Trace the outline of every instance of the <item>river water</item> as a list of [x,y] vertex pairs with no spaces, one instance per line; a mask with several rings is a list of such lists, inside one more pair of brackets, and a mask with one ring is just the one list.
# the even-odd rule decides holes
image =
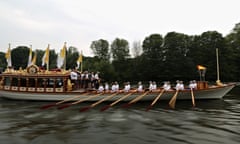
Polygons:
[[159,100],[155,106],[147,112],[145,110],[151,102],[137,103],[126,109],[121,107],[122,103],[118,104],[103,112],[100,111],[101,107],[105,106],[108,102],[99,105],[85,112],[79,112],[79,109],[92,103],[83,103],[61,110],[55,108],[51,108],[46,110],[41,110],[40,107],[50,103],[48,102],[18,101],[0,99],[0,143],[9,144],[70,144],[99,144],[103,143],[112,144],[132,144],[136,143],[141,144],[155,143],[186,144],[236,144],[240,143],[240,88],[236,87],[221,100],[206,100],[196,101],[196,107],[192,109],[191,101],[177,101],[175,110],[168,108],[168,101],[163,101]]

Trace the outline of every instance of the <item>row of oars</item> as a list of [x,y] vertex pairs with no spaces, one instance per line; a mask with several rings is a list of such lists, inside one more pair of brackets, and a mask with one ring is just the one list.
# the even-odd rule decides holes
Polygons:
[[[47,109],[51,107],[56,106],[61,105],[58,107],[58,109],[63,109],[73,105],[79,104],[80,103],[94,98],[99,96],[100,95],[105,94],[103,93],[99,93],[92,96],[89,96],[74,102],[65,104],[62,103],[64,103],[79,98],[79,97],[88,95],[90,93],[85,93],[85,94],[77,96],[63,100],[59,102],[46,105],[42,106],[41,109]],[[109,99],[120,93],[118,92],[116,92],[90,105],[82,108],[81,107],[80,112],[83,112],[88,110]],[[130,96],[135,93],[137,92],[135,91],[134,91],[123,96],[118,99],[110,104],[105,106],[101,108],[101,111],[104,111]],[[147,91],[140,95],[134,98],[134,99],[127,103],[122,106],[123,108],[127,108],[131,106],[133,104],[140,100],[150,92],[151,91]],[[159,95],[157,95],[150,105],[147,107],[146,111],[149,111],[155,104],[160,98],[164,92],[164,89],[160,91]],[[180,92],[177,90],[169,102],[169,106],[174,109],[178,93]],[[195,107],[195,100],[193,92],[193,89],[191,89],[191,94],[193,107]],[[62,105],[59,104],[63,104],[64,105]]]

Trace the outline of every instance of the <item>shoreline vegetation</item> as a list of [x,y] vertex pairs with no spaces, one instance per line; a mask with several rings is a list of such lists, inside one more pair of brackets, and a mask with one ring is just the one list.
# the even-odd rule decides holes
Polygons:
[[[228,35],[224,36],[220,33],[216,31],[210,31],[204,32],[200,35],[196,35],[192,36],[176,32],[169,32],[164,37],[160,34],[155,33],[145,37],[144,41],[134,41],[132,45],[126,40],[121,38],[117,38],[110,43],[106,39],[93,40],[89,48],[95,56],[91,57],[84,56],[84,51],[80,53],[78,50],[84,48],[77,48],[73,46],[67,46],[67,43],[63,43],[66,48],[66,60],[64,64],[61,68],[68,70],[78,67],[80,71],[79,65],[77,61],[82,53],[81,71],[100,72],[101,79],[108,82],[117,81],[120,83],[127,81],[133,82],[144,81],[142,82],[154,81],[158,82],[169,81],[183,80],[187,82],[194,79],[199,81],[199,72],[196,66],[201,64],[207,68],[205,76],[207,81],[216,81],[217,74],[216,69],[216,57],[215,48],[219,49],[220,77],[221,81],[225,82],[230,81],[240,81],[239,78],[240,67],[239,63],[240,59],[240,23],[238,23]],[[15,48],[11,48],[11,57],[12,67],[17,70],[21,68],[24,69],[27,67],[31,46],[18,46]],[[57,63],[58,56],[61,52],[56,51],[49,45],[49,70],[57,68],[58,62]],[[35,65],[42,66],[42,58],[45,52],[46,51],[35,48],[37,50],[32,51],[32,57],[36,56]],[[7,68],[7,63],[5,58],[6,54],[5,52],[0,52],[0,70],[3,71]],[[131,56],[130,51],[132,51]]]

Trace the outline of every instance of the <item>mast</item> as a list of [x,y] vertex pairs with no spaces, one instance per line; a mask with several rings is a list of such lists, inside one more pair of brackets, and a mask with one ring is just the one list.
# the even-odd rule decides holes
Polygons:
[[49,71],[49,52],[50,44],[48,44],[47,51],[46,50],[47,63],[46,62],[47,66],[47,71]]
[[223,85],[220,80],[219,67],[219,63],[218,52],[218,48],[216,48],[216,57],[217,71],[217,79],[216,84],[220,86]]
[[66,46],[67,42],[64,42],[64,48],[63,46],[64,55],[63,66],[64,72],[66,69],[66,51],[67,47]]

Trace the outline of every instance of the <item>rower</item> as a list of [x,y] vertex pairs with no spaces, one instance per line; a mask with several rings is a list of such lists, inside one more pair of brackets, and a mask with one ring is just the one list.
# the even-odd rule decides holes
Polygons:
[[177,89],[175,90],[184,90],[184,86],[183,81],[181,81],[177,80],[177,83],[175,88]]
[[139,83],[138,81],[138,86],[137,91],[139,92],[143,92],[143,86],[141,80]]
[[98,89],[98,93],[99,91],[100,93],[104,91],[104,88],[102,84],[101,83]]
[[109,90],[109,85],[106,81],[105,86],[105,91],[108,92]]
[[192,89],[197,89],[197,84],[195,80],[191,81],[189,83],[189,88]]
[[163,87],[164,90],[167,91],[171,90],[171,86],[169,81],[165,81]]
[[124,92],[129,92],[131,88],[130,83],[131,82],[126,82],[124,88]]
[[152,89],[149,91],[156,91],[157,89],[157,85],[155,81],[153,81],[152,85]]
[[153,87],[153,82],[151,81],[149,81],[149,91],[152,91]]

